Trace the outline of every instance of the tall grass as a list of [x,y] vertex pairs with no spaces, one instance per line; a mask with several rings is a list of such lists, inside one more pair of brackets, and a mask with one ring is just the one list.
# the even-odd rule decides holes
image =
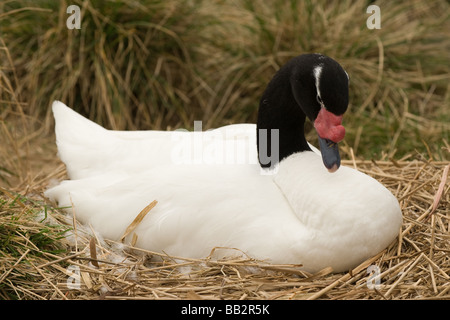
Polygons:
[[[247,45],[239,53],[249,61],[248,67],[250,71],[243,84],[253,88],[264,88],[264,83],[280,65],[300,52],[321,52],[337,59],[345,68],[350,76],[350,110],[344,121],[347,125],[346,143],[365,158],[378,156],[401,157],[416,149],[423,151],[430,149],[433,156],[442,159],[449,152],[442,149],[450,137],[450,105],[448,80],[450,76],[450,33],[449,4],[441,1],[422,2],[418,1],[375,1],[381,9],[382,24],[380,30],[371,30],[366,27],[368,1],[271,1],[267,2],[241,1],[243,11],[250,14],[253,23],[246,23],[249,31]],[[252,100],[260,94],[259,90],[252,95]]]
[[[66,24],[68,3],[63,1],[17,1],[4,5],[6,11],[12,11],[22,5],[31,9],[6,16],[2,27],[4,36],[16,40],[8,45],[11,51],[16,51],[15,61],[17,72],[21,82],[19,90],[27,93],[30,113],[41,115],[49,112],[49,102],[54,99],[60,99],[82,111],[91,118],[113,128],[159,127],[163,121],[177,123],[190,113],[189,93],[196,82],[192,61],[193,49],[201,42],[200,29],[201,24],[194,21],[196,16],[187,1],[152,2],[144,6],[135,1],[75,1],[70,3],[81,6],[82,30],[68,30]],[[43,10],[35,11],[37,5]]]
[[[184,126],[192,128],[193,120],[204,120],[204,129],[230,123],[255,121],[259,98],[271,76],[288,59],[304,52],[319,52],[332,56],[344,66],[350,75],[351,107],[344,121],[348,132],[343,150],[352,150],[361,157],[401,157],[418,151],[439,159],[445,158],[448,154],[443,148],[449,139],[449,62],[450,34],[449,3],[443,0],[425,1],[374,1],[381,8],[381,30],[371,30],[366,27],[368,1],[284,1],[280,0],[264,1],[235,0],[225,1],[187,0],[141,1],[124,0],[112,1],[42,1],[17,0],[1,2],[0,9],[1,40],[8,58],[1,61],[2,89],[10,91],[16,100],[2,101],[2,109],[17,110],[18,102],[26,115],[39,119],[49,131],[51,127],[50,103],[55,99],[61,100],[90,118],[112,129],[152,129]],[[68,4],[77,4],[81,9],[81,30],[66,28]],[[308,138],[314,139],[312,131]]]

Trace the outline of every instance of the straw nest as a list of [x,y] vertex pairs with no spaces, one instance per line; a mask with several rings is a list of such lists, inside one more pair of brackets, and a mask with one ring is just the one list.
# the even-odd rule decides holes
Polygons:
[[[0,188],[0,299],[15,299],[446,299],[450,298],[450,196],[447,178],[450,165],[446,162],[435,162],[423,160],[409,161],[347,161],[345,165],[354,166],[377,179],[392,191],[399,200],[402,209],[404,220],[398,237],[388,248],[346,273],[335,274],[328,268],[314,274],[309,274],[292,265],[273,265],[248,258],[216,260],[211,257],[200,260],[169,256],[163,253],[150,252],[100,238],[91,234],[89,229],[74,223],[38,195],[42,190],[30,188],[20,194]],[[51,177],[63,178],[64,170],[62,166]]]

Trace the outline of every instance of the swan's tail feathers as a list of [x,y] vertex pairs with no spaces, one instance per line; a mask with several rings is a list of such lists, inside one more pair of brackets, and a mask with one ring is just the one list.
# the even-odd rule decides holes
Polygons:
[[106,131],[106,129],[82,116],[67,106],[63,103],[59,101],[54,101],[52,105],[52,109],[54,116],[56,124],[55,130],[57,135],[61,135],[62,136],[68,133],[73,137],[73,133],[86,130],[98,132],[101,131]]
[[66,164],[68,175],[72,179],[82,178],[89,170],[90,164],[94,163],[100,159],[98,157],[101,146],[107,143],[109,137],[108,130],[82,116],[68,107],[63,103],[59,101],[54,101],[52,107],[55,120],[55,131],[59,157]]

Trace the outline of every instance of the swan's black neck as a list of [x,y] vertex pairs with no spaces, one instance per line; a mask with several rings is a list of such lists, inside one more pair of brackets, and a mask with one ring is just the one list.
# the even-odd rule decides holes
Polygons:
[[[304,103],[312,103],[317,104],[317,101],[309,101],[309,95],[305,94],[301,97],[295,95],[311,91],[313,99],[316,100],[316,89],[312,80],[306,81],[306,78],[311,78],[310,74],[305,75],[298,64],[299,60],[293,59],[281,68],[275,75],[269,83],[260,101],[257,123],[257,144],[259,160],[262,167],[272,167],[279,161],[295,153],[307,150],[311,150],[304,136],[304,125],[306,116],[299,104],[300,99]],[[278,158],[276,155],[277,148],[272,143],[278,143]],[[278,131],[278,139],[274,139],[276,135]]]

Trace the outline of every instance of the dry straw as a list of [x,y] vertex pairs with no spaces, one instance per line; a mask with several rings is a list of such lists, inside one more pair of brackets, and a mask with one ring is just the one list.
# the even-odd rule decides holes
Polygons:
[[[82,225],[77,228],[76,245],[68,243],[66,238],[55,239],[52,246],[69,250],[53,253],[32,241],[45,225],[52,225],[59,230],[66,228],[66,217],[58,210],[52,211],[47,204],[24,199],[14,193],[1,189],[0,198],[3,204],[0,214],[1,224],[11,224],[12,215],[8,211],[14,212],[16,232],[10,235],[10,242],[14,242],[15,254],[1,247],[0,294],[1,298],[40,299],[450,299],[450,293],[450,201],[449,184],[447,178],[450,165],[446,162],[427,161],[422,159],[411,161],[345,161],[346,166],[354,166],[379,180],[393,192],[400,202],[404,218],[404,222],[398,237],[388,248],[346,273],[333,274],[331,269],[327,268],[315,274],[310,274],[293,265],[273,265],[246,257],[235,259],[216,260],[211,257],[203,259],[191,259],[180,257],[172,257],[163,253],[153,252],[102,239],[90,233],[84,233]],[[31,212],[38,212],[47,208],[47,220],[31,219]],[[61,177],[65,173],[61,169],[53,175]],[[147,214],[155,203],[151,203],[142,215]],[[130,232],[139,223],[137,219],[130,227]]]

